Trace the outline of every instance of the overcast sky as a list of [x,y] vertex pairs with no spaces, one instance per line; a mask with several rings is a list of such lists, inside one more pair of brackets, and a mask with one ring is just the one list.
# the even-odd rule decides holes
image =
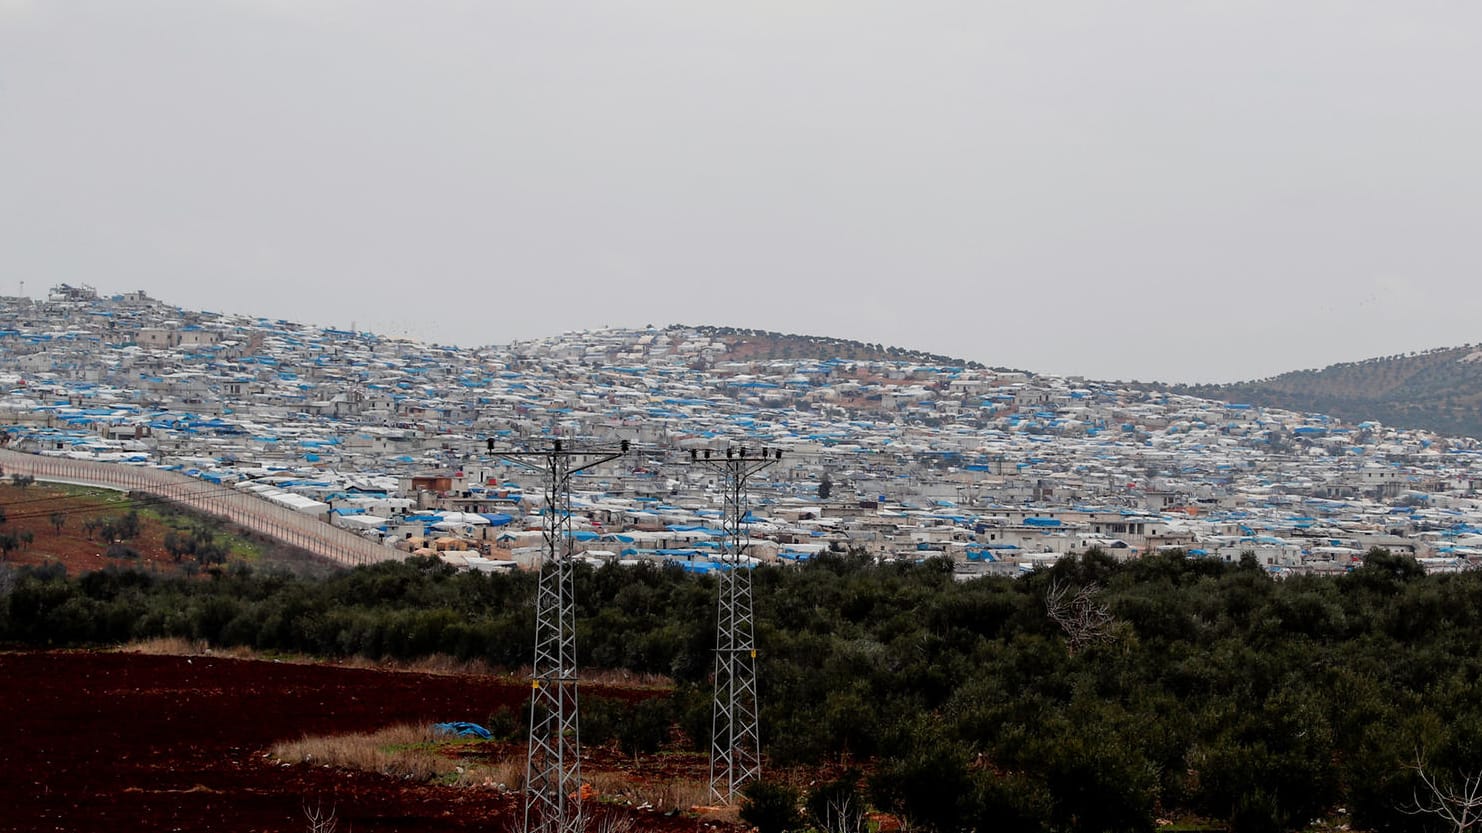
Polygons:
[[715,323],[883,342],[1032,370],[1109,379],[1234,380],[1377,355],[1482,341],[1482,3],[1342,0],[1044,2],[813,0],[563,2],[280,0],[0,0],[0,294],[41,296],[55,283],[88,283],[109,294],[134,289],[187,308],[249,313],[470,346],[596,327]]

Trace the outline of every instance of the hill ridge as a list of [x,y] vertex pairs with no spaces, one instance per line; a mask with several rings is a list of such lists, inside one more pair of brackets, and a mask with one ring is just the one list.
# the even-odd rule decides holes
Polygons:
[[1330,414],[1352,422],[1379,421],[1386,425],[1482,438],[1482,347],[1470,343],[1455,347],[1444,347],[1333,364],[1320,369],[1297,370],[1260,379],[1222,384],[1152,384],[1145,386],[1203,398]]
[[731,351],[737,352],[740,358],[779,359],[815,358],[820,360],[837,359],[860,361],[888,361],[959,367],[966,369],[986,369],[982,363],[919,350],[828,336],[784,333],[753,328],[710,325],[695,325],[675,324],[670,329],[685,329],[726,342]]

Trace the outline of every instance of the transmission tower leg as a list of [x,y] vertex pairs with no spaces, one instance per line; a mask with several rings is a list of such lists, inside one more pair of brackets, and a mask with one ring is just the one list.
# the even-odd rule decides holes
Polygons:
[[738,791],[747,783],[760,776],[760,751],[757,706],[756,660],[750,570],[743,566],[736,566],[722,574],[718,590],[718,612],[710,786],[713,799],[728,804],[735,803]]
[[577,679],[574,650],[574,605],[571,563],[563,559],[544,565],[537,590],[536,649],[532,683],[529,744],[527,752],[525,822],[525,833],[563,833],[574,829],[580,813],[580,758]]

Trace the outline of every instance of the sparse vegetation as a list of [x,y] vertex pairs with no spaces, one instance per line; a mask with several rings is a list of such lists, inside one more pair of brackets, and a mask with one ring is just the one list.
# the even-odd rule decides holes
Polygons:
[[228,547],[219,539],[215,532],[204,525],[198,524],[184,532],[174,529],[167,530],[162,543],[175,562],[179,563],[184,555],[189,555],[200,565],[219,564],[226,563]]
[[430,725],[403,724],[384,728],[369,734],[357,733],[318,737],[308,737],[275,745],[269,754],[281,762],[324,765],[377,773],[417,781],[461,781],[478,778],[455,759],[439,753],[439,746],[449,742],[447,738],[436,735]]
[[[437,734],[429,725],[400,724],[369,732],[306,737],[274,745],[268,754],[281,763],[333,767],[371,772],[411,781],[515,791],[522,789],[525,775],[524,738],[482,741]],[[590,759],[584,763],[583,782],[600,803],[613,806],[642,807],[660,812],[686,812],[708,803],[708,784],[686,777],[639,778],[625,771],[596,767]],[[600,823],[609,815],[625,816],[606,812],[593,819]]]
[[[803,359],[895,362],[980,369],[985,367],[980,363],[927,352],[837,338],[779,333],[763,330],[717,326],[699,326],[692,328],[699,334],[726,342],[732,353],[747,359]],[[676,325],[680,330],[689,328]]]

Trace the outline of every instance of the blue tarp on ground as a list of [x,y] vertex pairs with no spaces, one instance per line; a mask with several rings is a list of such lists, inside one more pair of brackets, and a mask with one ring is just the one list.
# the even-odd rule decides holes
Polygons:
[[492,738],[491,732],[478,724],[467,722],[434,723],[433,727],[434,733],[454,735],[461,737],[474,737],[487,740]]

